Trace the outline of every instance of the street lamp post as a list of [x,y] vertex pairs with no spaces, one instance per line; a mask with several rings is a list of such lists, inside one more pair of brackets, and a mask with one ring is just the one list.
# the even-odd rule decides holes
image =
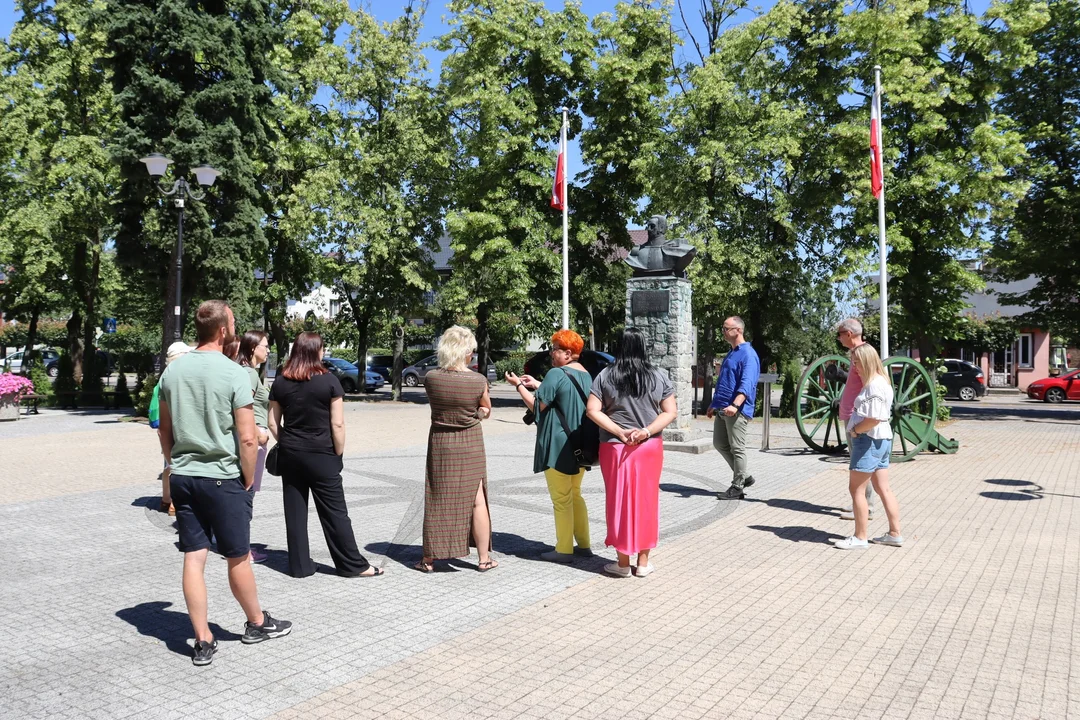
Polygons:
[[[165,174],[172,160],[159,153],[152,153],[139,160],[145,164],[150,176],[155,180],[159,192],[168,197],[174,197],[174,204],[178,211],[178,233],[176,246],[175,275],[174,341],[181,340],[181,285],[183,242],[183,226],[186,200],[201,201],[205,196],[205,192],[193,188],[183,176],[179,178],[169,187],[160,180]],[[209,165],[203,164],[193,168],[198,184],[208,189],[222,173]]]

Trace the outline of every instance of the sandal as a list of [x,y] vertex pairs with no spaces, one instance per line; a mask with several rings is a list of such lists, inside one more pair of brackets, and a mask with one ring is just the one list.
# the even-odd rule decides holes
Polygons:
[[370,575],[362,573],[356,576],[360,578],[367,578],[378,577],[384,575],[385,573],[384,569],[370,565],[372,572]]
[[490,560],[478,563],[477,568],[477,572],[486,572],[495,568],[499,567],[499,563],[491,559]]
[[434,563],[425,563],[422,559],[419,563],[413,566],[416,570],[426,573],[433,573],[435,568],[434,567]]

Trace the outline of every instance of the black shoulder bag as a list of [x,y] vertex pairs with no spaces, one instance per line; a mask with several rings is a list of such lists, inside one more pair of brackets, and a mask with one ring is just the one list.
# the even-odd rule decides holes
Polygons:
[[[580,467],[593,467],[598,461],[600,443],[598,426],[583,413],[578,429],[571,431],[564,415],[559,407],[554,404],[550,407],[555,410],[559,417],[570,444],[574,451],[574,455]],[[587,396],[579,384],[565,370],[564,373],[571,384],[577,391],[584,404],[587,405]]]

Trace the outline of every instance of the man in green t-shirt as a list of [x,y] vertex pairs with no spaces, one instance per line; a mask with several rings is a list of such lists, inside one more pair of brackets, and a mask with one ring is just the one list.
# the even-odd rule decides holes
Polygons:
[[252,499],[249,489],[253,483],[258,444],[251,388],[245,370],[224,356],[222,349],[236,333],[232,311],[224,301],[210,300],[199,305],[195,319],[198,347],[167,367],[159,382],[159,427],[162,449],[171,466],[170,488],[179,530],[179,549],[184,553],[183,590],[195,634],[194,665],[209,665],[218,646],[209,628],[204,573],[211,535],[216,538],[217,550],[227,559],[230,588],[248,617],[242,642],[249,645],[291,633],[291,623],[271,617],[259,604],[254,574],[248,562]]

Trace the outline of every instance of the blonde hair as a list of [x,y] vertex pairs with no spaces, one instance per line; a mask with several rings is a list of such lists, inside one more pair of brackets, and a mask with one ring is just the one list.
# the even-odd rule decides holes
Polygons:
[[875,374],[880,375],[888,381],[888,377],[878,353],[872,345],[865,343],[852,349],[849,354],[853,366],[865,385]]
[[477,341],[472,331],[462,326],[454,325],[446,330],[442,335],[439,342],[437,353],[439,367],[445,370],[467,368],[472,354],[477,348]]

